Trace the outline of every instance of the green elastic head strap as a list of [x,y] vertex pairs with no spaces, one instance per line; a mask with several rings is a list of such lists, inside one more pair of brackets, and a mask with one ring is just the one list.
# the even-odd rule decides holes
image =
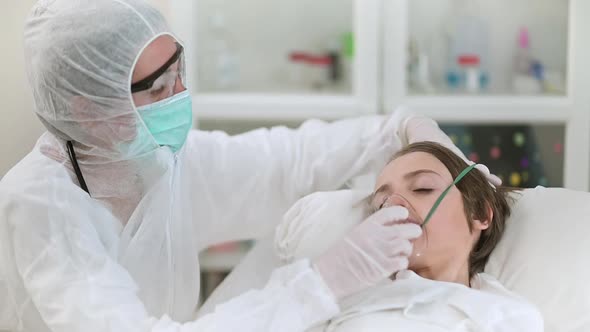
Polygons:
[[473,169],[474,169],[477,164],[473,164],[473,165],[466,167],[456,178],[443,192],[436,201],[432,208],[430,210],[424,221],[421,226],[422,228],[427,224],[434,213],[444,198],[448,193],[453,186],[455,185],[466,175]]

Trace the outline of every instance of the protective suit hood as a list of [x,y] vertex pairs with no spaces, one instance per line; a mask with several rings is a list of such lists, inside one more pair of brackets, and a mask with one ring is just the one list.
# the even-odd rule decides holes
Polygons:
[[104,162],[127,161],[155,150],[158,146],[143,126],[131,98],[130,87],[133,68],[141,51],[154,39],[163,34],[172,35],[165,20],[159,12],[140,0],[41,0],[35,6],[26,22],[25,31],[25,60],[28,78],[33,92],[36,113],[48,130],[61,140],[76,142],[76,150],[82,159]]

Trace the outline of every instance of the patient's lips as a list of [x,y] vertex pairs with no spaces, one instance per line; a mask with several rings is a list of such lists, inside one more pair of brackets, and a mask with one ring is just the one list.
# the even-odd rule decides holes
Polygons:
[[413,223],[420,226],[422,223],[418,218],[414,217],[411,215],[403,222],[406,223]]
[[[399,222],[400,223],[413,223],[421,227],[423,220],[415,209],[409,201],[402,196],[396,194],[391,197],[384,203],[383,207],[401,206],[407,209],[409,213],[407,219]],[[423,256],[421,247],[414,247],[411,256],[415,257],[419,257]],[[417,239],[410,241],[415,245]],[[392,199],[393,196],[396,199]],[[423,233],[421,237],[425,234]]]

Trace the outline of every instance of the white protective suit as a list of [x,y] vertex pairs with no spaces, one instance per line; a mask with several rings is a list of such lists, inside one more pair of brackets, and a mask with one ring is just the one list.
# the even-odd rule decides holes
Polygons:
[[[401,147],[401,140],[412,141],[402,131],[407,119],[400,114],[390,117],[370,117],[327,124],[311,120],[295,131],[282,128],[256,131],[233,137],[217,132],[192,131],[178,155],[157,145],[140,118],[130,96],[130,82],[135,61],[144,47],[160,35],[170,33],[162,15],[140,0],[40,0],[34,7],[25,29],[25,57],[37,115],[48,130],[30,153],[3,178],[0,187],[0,330],[69,332],[176,331],[300,331],[339,312],[334,297],[317,272],[304,260],[276,270],[264,289],[249,292],[217,308],[215,312],[195,320],[199,296],[199,251],[220,242],[259,237],[270,231],[288,207],[299,198],[314,191],[338,189],[356,175],[381,169],[389,157]],[[89,188],[89,195],[81,189],[65,147],[67,141],[73,141],[81,171]]]

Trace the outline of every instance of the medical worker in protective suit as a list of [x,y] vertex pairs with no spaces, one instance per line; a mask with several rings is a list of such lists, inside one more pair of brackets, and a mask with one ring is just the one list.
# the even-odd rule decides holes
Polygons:
[[407,217],[406,209],[384,209],[317,261],[299,261],[276,270],[264,288],[250,291],[218,306],[214,312],[197,319],[200,282],[198,252],[220,242],[260,237],[271,231],[288,207],[301,197],[314,191],[336,189],[357,175],[379,170],[402,145],[419,140],[433,140],[453,146],[433,121],[401,112],[392,116],[344,120],[331,124],[311,120],[296,130],[281,128],[259,130],[233,137],[217,132],[192,131],[191,97],[185,83],[183,44],[171,33],[161,14],[140,0],[41,0],[35,5],[25,26],[25,58],[37,115],[47,129],[33,150],[4,177],[0,185],[0,330],[74,332],[175,331],[300,331],[339,312],[338,299],[372,285],[406,266],[412,240],[422,232],[417,225],[395,223]]

